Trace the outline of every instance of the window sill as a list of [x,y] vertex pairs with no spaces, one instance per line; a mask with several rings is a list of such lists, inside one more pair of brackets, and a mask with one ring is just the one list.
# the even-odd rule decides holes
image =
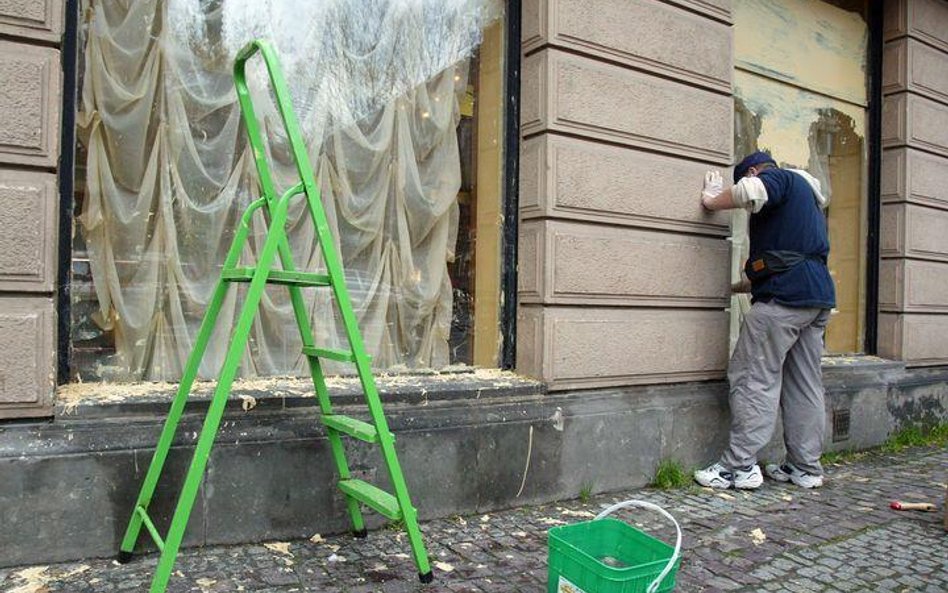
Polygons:
[[834,390],[876,386],[890,383],[904,375],[906,370],[905,362],[881,358],[877,356],[858,354],[851,355],[831,355],[822,357],[822,370],[824,385],[827,390]]
[[821,363],[824,371],[828,368],[853,368],[896,369],[906,367],[904,362],[882,358],[877,356],[862,354],[834,354],[822,356]]
[[[383,402],[424,406],[434,402],[503,397],[534,396],[544,394],[547,389],[543,383],[510,372],[494,369],[454,368],[447,371],[376,375],[376,384]],[[56,393],[55,412],[59,418],[94,418],[166,414],[178,387],[176,383],[142,382],[125,384],[105,383],[77,383],[60,386]],[[271,411],[317,406],[312,381],[307,378],[255,378],[235,381],[227,405],[227,410],[244,411],[254,410]],[[334,405],[346,406],[363,404],[364,399],[357,376],[327,377],[326,382]],[[213,395],[215,381],[200,381],[192,389],[186,412],[205,412]]]

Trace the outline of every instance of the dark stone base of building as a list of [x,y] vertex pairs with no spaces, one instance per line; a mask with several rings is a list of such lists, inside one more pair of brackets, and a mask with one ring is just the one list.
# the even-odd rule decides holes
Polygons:
[[[414,502],[423,519],[499,509],[646,485],[660,460],[673,458],[690,467],[714,460],[726,440],[728,425],[727,390],[724,381],[547,394],[539,383],[516,379],[486,381],[475,374],[460,374],[450,380],[416,377],[381,383],[388,419]],[[116,552],[160,430],[170,394],[76,407],[48,422],[0,424],[0,566],[113,556]],[[325,435],[317,420],[314,400],[299,394],[246,390],[238,395],[253,395],[257,405],[246,412],[236,397],[224,419],[185,539],[186,546],[308,537],[348,530],[344,499],[334,485],[336,476]],[[900,363],[861,358],[827,360],[824,369],[827,396],[827,450],[860,449],[877,445],[900,426],[948,420],[948,368],[907,369]],[[187,412],[150,513],[165,530],[208,402],[199,396]],[[355,441],[347,444],[354,476],[385,486],[388,481],[385,468],[374,447]],[[339,411],[360,416],[353,386],[339,396]],[[776,460],[781,454],[779,430],[765,456]],[[379,527],[384,521],[369,513],[370,527]]]

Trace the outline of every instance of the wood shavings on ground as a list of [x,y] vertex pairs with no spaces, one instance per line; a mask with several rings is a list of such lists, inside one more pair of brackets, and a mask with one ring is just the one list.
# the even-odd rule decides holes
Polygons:
[[717,493],[718,498],[719,497],[726,500],[733,501],[737,499],[734,496],[727,493],[721,492]]
[[327,559],[327,561],[331,563],[342,562],[346,562],[346,558],[337,554],[333,553]]
[[315,544],[321,543],[325,541],[324,540],[322,536],[318,533],[313,535],[313,536],[309,538],[309,541]]
[[580,510],[578,511],[570,509],[563,509],[561,512],[562,515],[575,517],[590,518],[594,518],[596,515],[588,511]]
[[433,563],[434,567],[438,569],[443,572],[448,573],[454,571],[454,566],[445,562],[437,561]]
[[8,591],[8,593],[47,593],[48,591],[46,584],[51,581],[53,577],[48,572],[49,566],[39,566],[28,568],[14,573],[14,580],[23,581],[23,583]]
[[760,545],[766,541],[766,534],[760,528],[756,528],[750,532],[751,539],[754,545]]
[[241,406],[243,411],[247,412],[255,408],[257,404],[257,400],[253,396],[245,395],[239,395],[239,397],[242,401]]
[[264,547],[274,552],[290,556],[292,556],[292,554],[289,550],[290,543],[286,542],[275,542],[271,543],[265,543]]
[[511,533],[514,537],[524,538],[529,536],[527,533],[523,531],[516,531]]
[[194,582],[203,590],[201,591],[206,591],[215,584],[218,582],[214,579],[204,578],[199,578]]
[[87,571],[91,568],[89,565],[81,565],[57,578],[60,580],[67,580],[72,578]]
[[540,518],[540,522],[547,525],[563,525],[567,523],[562,520],[554,518],[548,517]]
[[481,522],[484,523],[488,522],[490,520],[490,516],[488,515],[483,515],[480,519]]
[[781,499],[786,502],[791,502],[793,499],[793,497],[789,495],[783,494],[785,495],[781,495]]

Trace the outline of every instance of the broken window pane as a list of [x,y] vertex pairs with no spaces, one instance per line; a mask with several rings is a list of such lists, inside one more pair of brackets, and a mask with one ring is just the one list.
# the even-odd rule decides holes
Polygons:
[[[833,353],[849,353],[862,351],[865,313],[866,159],[866,57],[867,47],[866,2],[849,1],[792,0],[776,4],[761,0],[742,0],[735,3],[735,154],[739,158],[757,149],[770,151],[780,165],[804,169],[819,179],[830,202],[827,213],[831,249],[828,267],[836,285],[837,301],[826,334],[826,350]],[[732,226],[736,235],[745,236],[746,216],[737,215]],[[732,311],[740,311],[739,303],[732,303]],[[738,325],[732,322],[732,333]],[[742,256],[747,257],[746,244]]]

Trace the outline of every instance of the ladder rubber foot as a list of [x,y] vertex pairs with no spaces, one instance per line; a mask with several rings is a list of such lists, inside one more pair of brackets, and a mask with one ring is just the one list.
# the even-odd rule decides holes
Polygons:
[[133,552],[119,551],[116,558],[117,562],[121,564],[126,564],[130,562],[133,557]]
[[363,529],[355,531],[352,532],[353,537],[359,539],[363,539],[367,538],[367,528],[363,528]]
[[419,579],[421,583],[426,584],[432,583],[434,578],[433,571],[430,570],[426,573],[419,573]]

